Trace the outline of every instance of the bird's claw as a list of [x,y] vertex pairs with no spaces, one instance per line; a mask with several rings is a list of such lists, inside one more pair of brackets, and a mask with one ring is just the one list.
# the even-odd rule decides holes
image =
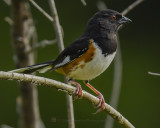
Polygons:
[[97,106],[96,107],[96,108],[100,108],[94,113],[92,114],[96,114],[100,112],[105,109],[105,101],[102,94],[99,94],[97,97],[99,98],[99,102]]
[[77,87],[74,93],[74,101],[78,99],[79,97],[81,99],[83,96],[82,89],[80,84],[77,84],[76,87]]
[[76,89],[74,93],[74,101],[78,99],[78,98],[82,98],[83,96],[82,89],[80,84],[72,80],[69,80],[69,84],[70,83],[76,86]]

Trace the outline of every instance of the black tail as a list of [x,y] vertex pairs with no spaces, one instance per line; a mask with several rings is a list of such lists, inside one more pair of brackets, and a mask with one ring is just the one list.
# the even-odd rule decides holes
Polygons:
[[55,60],[51,60],[53,61],[49,61],[42,63],[38,64],[29,66],[22,68],[17,69],[9,71],[9,72],[22,73],[29,74],[34,72],[37,71],[41,73],[44,73],[53,69],[54,68],[54,64]]

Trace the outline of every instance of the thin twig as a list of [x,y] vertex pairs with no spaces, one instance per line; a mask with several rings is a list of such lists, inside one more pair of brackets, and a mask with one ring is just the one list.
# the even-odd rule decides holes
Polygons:
[[48,19],[52,22],[55,20],[46,12],[34,1],[33,0],[29,0],[34,6],[35,7]]
[[156,76],[160,76],[160,74],[158,73],[148,72],[148,74]]
[[11,27],[14,23],[13,20],[9,17],[5,17],[4,19]]
[[82,3],[85,7],[87,4],[85,0],[81,0]]
[[43,40],[39,43],[37,44],[36,48],[43,47],[50,45],[52,45],[57,42],[57,39],[53,39],[55,40]]
[[0,124],[0,128],[14,128],[5,124],[2,124],[1,126]]
[[[49,0],[51,12],[52,16],[55,21],[53,22],[53,26],[55,31],[58,45],[60,53],[62,50],[63,52],[64,46],[63,39],[63,35],[62,30],[63,30],[60,24],[58,15],[56,7],[54,0]],[[71,128],[75,128],[74,117],[74,110],[73,105],[72,96],[66,95],[67,100],[67,104],[68,120],[68,127]],[[66,78],[64,78],[64,81],[66,81]]]
[[11,0],[3,0],[9,7],[11,4]]
[[[67,93],[71,95],[73,95],[73,94],[76,89],[76,88],[72,86],[55,80],[42,77],[32,75],[16,73],[0,71],[0,79],[11,80],[22,82],[31,82],[34,86],[39,85],[43,85],[49,87],[53,87],[59,90]],[[134,128],[134,126],[126,119],[117,111],[109,105],[106,103],[105,102],[105,107],[104,111],[108,113],[114,119],[123,127],[126,128]],[[95,105],[97,105],[99,103],[99,99],[96,97],[85,91],[83,91],[83,98],[86,99],[91,103]]]
[[123,11],[122,10],[122,15],[125,15],[137,6],[145,0],[136,0],[135,2],[130,5]]
[[64,48],[63,37],[62,36],[61,25],[60,25],[58,16],[56,8],[54,1],[55,0],[49,0],[50,5],[49,3],[50,7],[52,16],[54,20],[53,25],[56,35],[58,46],[60,51],[62,51]]
[[53,39],[55,40],[43,40],[35,45],[35,47],[34,45],[30,51],[28,51],[28,53],[32,52],[36,49],[43,47],[43,48],[49,45],[52,45],[56,43],[57,41],[57,39]]
[[104,1],[99,0],[97,3],[97,7],[99,10],[103,10],[107,9],[107,7],[105,3],[104,2]]

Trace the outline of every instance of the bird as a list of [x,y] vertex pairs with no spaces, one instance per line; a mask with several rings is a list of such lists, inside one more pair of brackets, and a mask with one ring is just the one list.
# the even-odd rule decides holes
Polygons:
[[88,22],[86,29],[82,35],[76,40],[74,41],[61,52],[56,59],[49,61],[41,63],[10,71],[11,72],[22,73],[27,74],[32,73],[37,71],[41,73],[45,73],[45,72],[54,70],[59,73],[65,75],[69,83],[75,85],[76,89],[74,93],[75,99],[84,97],[83,96],[82,89],[81,85],[75,80],[82,80],[86,86],[90,88],[97,96],[99,100],[99,102],[96,106],[98,110],[95,112],[97,113],[105,109],[105,101],[103,95],[95,88],[89,83],[91,80],[97,77],[101,74],[108,68],[115,56],[117,49],[117,33],[119,29],[122,25],[131,21],[130,19],[118,12],[110,9],[105,9],[107,10],[101,10],[94,14]]

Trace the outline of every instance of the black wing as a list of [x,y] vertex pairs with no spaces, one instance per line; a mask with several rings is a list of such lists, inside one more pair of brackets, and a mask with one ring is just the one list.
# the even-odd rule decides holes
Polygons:
[[75,41],[63,50],[57,58],[53,63],[53,68],[58,68],[67,64],[71,62],[75,59],[79,57],[85,53],[88,49],[89,45],[89,38],[85,37],[80,37],[79,39]]

